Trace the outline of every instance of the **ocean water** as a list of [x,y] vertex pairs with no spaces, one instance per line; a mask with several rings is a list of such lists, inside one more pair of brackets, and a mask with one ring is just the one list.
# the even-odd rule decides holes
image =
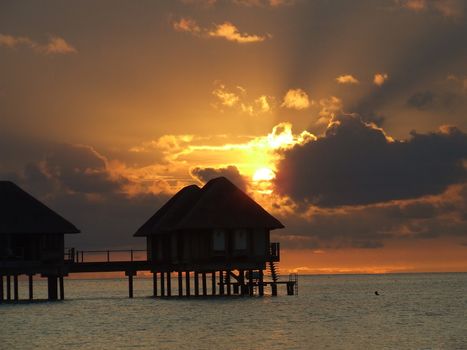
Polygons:
[[[286,297],[284,288],[279,288],[279,297],[235,297],[151,299],[152,280],[140,278],[135,279],[135,299],[127,299],[128,288],[126,279],[96,280],[65,280],[66,301],[62,302],[40,302],[0,305],[0,349],[237,349],[467,349],[467,273],[447,274],[349,275],[299,276],[299,295]],[[45,283],[39,280],[35,284],[35,296],[45,298]],[[24,282],[20,286],[20,297],[26,298],[27,287]]]

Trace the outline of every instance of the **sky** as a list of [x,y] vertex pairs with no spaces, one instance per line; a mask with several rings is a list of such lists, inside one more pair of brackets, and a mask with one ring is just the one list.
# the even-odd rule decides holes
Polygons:
[[467,3],[462,0],[280,0],[40,1],[0,0],[0,179],[12,180],[75,224],[83,233],[67,236],[67,245],[82,249],[111,249],[144,248],[145,240],[131,236],[166,201],[182,187],[194,183],[200,186],[213,177],[226,176],[286,225],[285,229],[272,231],[272,240],[281,242],[281,271],[305,273],[361,273],[467,271],[467,30]]

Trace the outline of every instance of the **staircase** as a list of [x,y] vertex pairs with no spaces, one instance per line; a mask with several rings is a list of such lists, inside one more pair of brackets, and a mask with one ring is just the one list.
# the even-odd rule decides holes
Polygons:
[[270,275],[273,282],[277,282],[279,279],[278,268],[275,263],[274,261],[269,261],[269,265]]

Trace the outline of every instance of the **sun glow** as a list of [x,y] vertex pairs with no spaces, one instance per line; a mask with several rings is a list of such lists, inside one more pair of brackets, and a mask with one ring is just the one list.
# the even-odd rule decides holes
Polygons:
[[256,170],[252,177],[253,181],[257,182],[262,181],[271,181],[275,176],[274,171],[267,167],[263,167]]

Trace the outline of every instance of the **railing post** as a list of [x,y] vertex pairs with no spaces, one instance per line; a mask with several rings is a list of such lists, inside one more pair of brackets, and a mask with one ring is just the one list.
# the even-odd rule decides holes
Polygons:
[[107,262],[110,262],[110,252],[111,251],[107,250]]
[[130,251],[131,257],[131,261],[133,261],[133,250]]

